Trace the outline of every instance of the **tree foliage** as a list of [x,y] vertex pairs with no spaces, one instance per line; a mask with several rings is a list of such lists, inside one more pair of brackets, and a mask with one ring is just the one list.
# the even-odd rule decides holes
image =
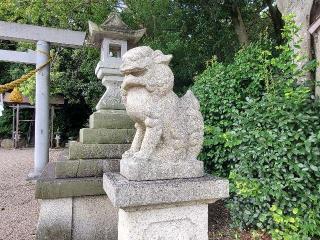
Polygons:
[[[68,1],[64,0],[2,0],[0,7],[0,20],[61,28],[74,30],[87,31],[88,27],[87,21],[90,20],[100,24],[104,21],[111,11],[119,11],[125,22],[134,29],[145,27],[148,31],[141,43],[174,55],[171,65],[174,72],[177,92],[182,92],[192,83],[192,79],[205,68],[206,62],[210,60],[212,55],[216,55],[220,61],[229,62],[240,46],[232,20],[232,6],[238,6],[248,34],[248,39],[252,41],[258,38],[259,34],[266,29],[272,35],[272,21],[266,14],[261,12],[266,6],[265,2],[261,0],[256,1],[240,0],[235,1],[173,0],[128,0],[124,1],[110,0],[72,0]],[[51,51],[55,58],[51,66],[51,76],[50,90],[51,94],[63,94],[69,105],[79,106],[84,104],[84,119],[88,118],[88,113],[93,109],[105,89],[95,75],[94,70],[99,58],[99,50],[88,46],[78,49],[65,48],[52,46]],[[14,80],[30,70],[32,66],[18,64],[0,63],[0,84]],[[0,41],[0,49],[19,50],[24,51],[29,48],[34,49],[34,44],[26,43],[17,43],[6,41]],[[20,87],[21,91],[32,100],[34,99],[35,79],[31,79]],[[74,128],[73,132],[77,132]]]
[[[229,177],[231,186],[231,195],[229,206],[234,226],[242,228],[254,228],[263,229],[269,232],[275,240],[281,239],[288,240],[308,239],[320,236],[319,183],[320,130],[319,102],[315,102],[309,88],[294,84],[303,74],[304,70],[299,69],[297,64],[302,58],[295,54],[290,42],[297,29],[292,20],[292,16],[289,16],[283,32],[284,44],[275,46],[264,40],[251,44],[237,53],[233,62],[227,65],[215,61],[201,74],[197,78],[193,89],[200,100],[206,128],[204,149],[201,156],[205,163],[208,171],[221,176]],[[310,63],[307,67],[314,65]]]
[[[51,67],[50,80],[50,94],[63,94],[68,104],[67,108],[69,112],[80,111],[81,118],[74,118],[70,114],[68,121],[61,121],[62,126],[66,122],[76,122],[80,124],[67,124],[59,128],[64,128],[67,135],[74,135],[85,123],[87,118],[105,89],[94,74],[94,70],[99,58],[100,51],[91,46],[75,49],[51,46],[51,53],[54,57]],[[114,10],[117,2],[112,0],[92,1],[83,0],[81,1],[72,0],[68,1],[60,0],[48,0],[50,1],[37,0],[27,1],[3,0],[0,6],[0,20],[60,28],[83,31],[87,31],[88,27],[88,20],[100,23],[104,21],[110,12]],[[19,77],[33,68],[31,65],[0,63],[0,84],[6,83]],[[25,51],[27,48],[34,49],[34,44],[20,42],[16,43],[7,41],[0,41],[0,48],[5,49]],[[20,90],[33,101],[35,92],[35,79],[33,78],[20,86]],[[56,114],[65,114],[65,111],[60,111]],[[57,117],[65,119],[66,115]]]
[[233,1],[175,0],[177,1],[165,0],[145,1],[125,0],[126,8],[124,8],[122,14],[125,21],[135,28],[143,27],[147,28],[147,36],[142,40],[142,44],[149,45],[154,48],[163,50],[166,53],[173,54],[172,68],[175,74],[175,83],[178,91],[191,84],[194,76],[203,71],[205,67],[205,63],[211,59],[214,54],[220,61],[227,62],[231,60],[240,46],[232,19],[232,7],[235,3],[239,8],[250,40],[255,40],[259,38],[260,32],[266,31],[272,36],[272,23],[269,17],[265,14],[260,12],[266,7],[264,1],[249,1],[243,0]]
[[[119,11],[125,22],[134,29],[147,28],[147,32],[141,43],[163,51],[174,56],[171,66],[174,72],[177,92],[182,92],[193,83],[193,78],[197,76],[193,89],[200,100],[205,122],[205,142],[201,157],[208,171],[219,176],[229,177],[231,184],[231,199],[229,203],[234,225],[242,228],[253,227],[261,228],[271,233],[274,239],[309,239],[320,234],[319,184],[320,124],[318,103],[312,100],[309,90],[302,86],[295,86],[294,81],[303,74],[297,67],[298,58],[292,50],[289,42],[296,30],[290,19],[281,37],[282,23],[279,13],[271,0],[127,0],[123,1],[111,0],[2,0],[0,7],[0,20],[84,31],[88,30],[87,20],[91,20],[99,24],[103,22],[111,11]],[[59,93],[64,95],[68,103],[57,117],[55,128],[68,135],[75,136],[80,128],[86,124],[87,118],[105,89],[93,73],[99,58],[99,50],[89,46],[78,49],[72,49],[52,46],[53,61],[51,65],[51,93]],[[30,70],[31,66],[18,64],[0,63],[0,85],[13,80]],[[21,50],[34,49],[34,45],[29,43],[16,43],[8,41],[0,41],[0,49]],[[0,136],[9,135],[11,121],[8,109],[5,116],[0,119]],[[34,94],[34,78],[21,86],[21,91],[32,99]]]

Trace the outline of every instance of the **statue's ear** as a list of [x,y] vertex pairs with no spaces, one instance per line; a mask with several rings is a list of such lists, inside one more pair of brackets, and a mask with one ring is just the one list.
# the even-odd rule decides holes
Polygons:
[[153,54],[153,58],[154,62],[160,64],[164,64],[168,65],[170,62],[173,56],[171,55],[165,55],[159,50],[155,50]]

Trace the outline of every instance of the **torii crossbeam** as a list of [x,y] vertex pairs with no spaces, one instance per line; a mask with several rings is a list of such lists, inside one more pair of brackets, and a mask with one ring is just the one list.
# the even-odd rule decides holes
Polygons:
[[[30,64],[36,64],[36,68],[38,68],[49,61],[49,48],[50,44],[55,45],[75,48],[83,46],[85,38],[85,32],[74,31],[23,24],[12,23],[0,21],[0,39],[6,40],[32,42],[36,43],[36,51],[21,52],[4,50],[0,50],[0,61],[14,62]],[[36,108],[35,127],[35,142],[34,165],[34,170],[27,176],[31,179],[36,179],[42,172],[49,159],[49,79],[50,65],[48,64],[36,73],[36,99],[35,104]]]

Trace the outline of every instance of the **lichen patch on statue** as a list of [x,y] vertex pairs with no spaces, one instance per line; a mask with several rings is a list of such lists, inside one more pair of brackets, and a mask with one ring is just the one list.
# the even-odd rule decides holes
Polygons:
[[130,180],[147,180],[198,177],[203,176],[203,164],[196,159],[201,149],[203,141],[203,119],[199,109],[199,102],[190,90],[184,96],[180,98],[173,92],[174,76],[169,66],[172,55],[166,55],[158,50],[154,51],[149,47],[143,46],[129,50],[123,57],[123,63],[119,69],[124,75],[124,79],[121,87],[122,91],[122,98],[128,114],[135,121],[136,133],[131,147],[123,156],[120,165],[120,173]]

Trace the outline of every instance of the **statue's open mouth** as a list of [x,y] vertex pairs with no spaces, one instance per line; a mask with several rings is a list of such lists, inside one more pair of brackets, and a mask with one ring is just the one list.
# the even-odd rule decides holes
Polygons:
[[132,68],[128,69],[121,69],[121,72],[126,76],[131,75],[136,77],[140,76],[144,74],[146,70],[145,68]]

